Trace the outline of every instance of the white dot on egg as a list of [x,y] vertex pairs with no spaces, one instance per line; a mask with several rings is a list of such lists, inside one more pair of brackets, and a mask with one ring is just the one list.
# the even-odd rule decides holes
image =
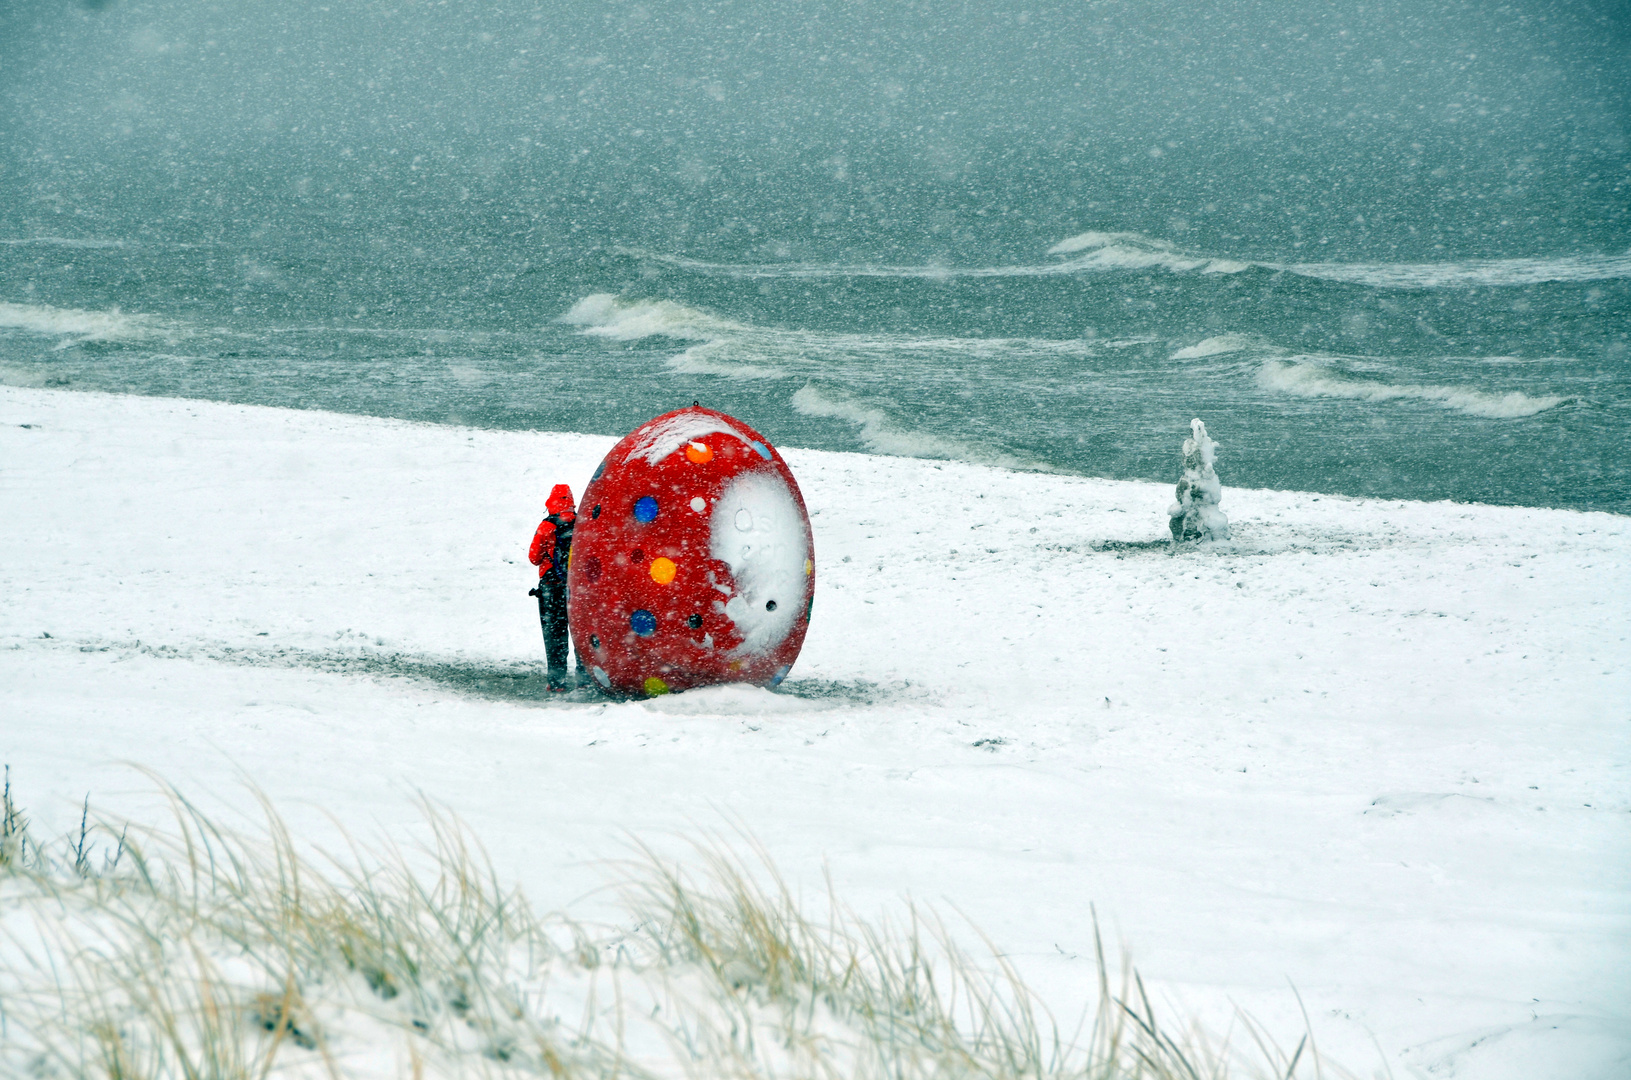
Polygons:
[[700,497],[694,497],[689,503],[694,512],[702,513],[706,508],[706,501]]

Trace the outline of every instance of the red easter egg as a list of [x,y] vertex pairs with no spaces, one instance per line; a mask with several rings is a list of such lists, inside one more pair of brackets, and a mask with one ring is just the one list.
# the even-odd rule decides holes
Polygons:
[[779,685],[798,655],[808,626],[814,590],[813,537],[800,490],[785,462],[761,435],[740,421],[715,410],[693,407],[661,415],[629,433],[605,457],[580,500],[568,572],[568,614],[574,646],[600,688],[617,696],[641,697],[726,682]]

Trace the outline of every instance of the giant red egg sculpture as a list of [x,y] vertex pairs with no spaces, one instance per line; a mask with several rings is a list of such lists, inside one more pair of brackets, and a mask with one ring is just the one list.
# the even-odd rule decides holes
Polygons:
[[601,463],[580,501],[568,573],[568,612],[574,647],[599,687],[617,696],[647,696],[725,682],[779,685],[798,655],[808,626],[814,591],[813,538],[801,493],[787,465],[764,438],[742,422],[712,409],[693,407],[658,416],[623,438]]

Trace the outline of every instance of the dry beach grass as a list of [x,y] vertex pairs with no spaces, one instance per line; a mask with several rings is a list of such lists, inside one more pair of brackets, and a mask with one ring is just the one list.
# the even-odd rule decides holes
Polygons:
[[1193,1029],[1173,1030],[1157,1014],[1137,975],[1123,964],[1116,988],[1099,945],[1100,1008],[1075,1029],[1061,1027],[992,944],[989,957],[969,955],[935,912],[908,904],[897,925],[860,919],[831,894],[807,904],[749,839],[698,843],[693,873],[645,850],[619,873],[626,919],[597,929],[534,911],[520,892],[503,887],[479,843],[456,819],[425,802],[430,843],[415,849],[353,845],[339,856],[306,849],[263,796],[264,825],[252,832],[223,828],[173,787],[160,784],[173,814],[164,827],[83,820],[77,836],[42,847],[11,797],[8,775],[0,831],[0,1072],[12,1075],[127,1080],[390,1076],[1040,1078],[1203,1080],[1233,1076],[1315,1076],[1327,1072],[1305,1037],[1288,1055],[1243,1017],[1245,1056]]

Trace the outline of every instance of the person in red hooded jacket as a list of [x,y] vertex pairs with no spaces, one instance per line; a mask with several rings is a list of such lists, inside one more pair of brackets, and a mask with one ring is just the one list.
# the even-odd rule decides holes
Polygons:
[[528,594],[537,596],[548,667],[548,689],[557,693],[569,690],[567,657],[568,647],[568,627],[566,580],[572,534],[575,521],[574,501],[569,485],[556,484],[546,502],[547,517],[538,526],[529,549],[529,560],[539,568],[539,585]]

